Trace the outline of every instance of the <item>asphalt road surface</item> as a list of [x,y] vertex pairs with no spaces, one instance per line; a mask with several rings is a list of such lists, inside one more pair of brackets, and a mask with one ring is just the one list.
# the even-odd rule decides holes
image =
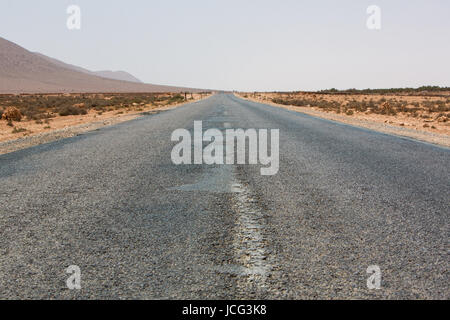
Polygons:
[[[286,110],[242,100],[232,95],[221,94],[202,101],[79,136],[0,156],[0,298],[89,299],[314,299],[326,298],[449,299],[449,234],[450,154],[448,149],[333,122]],[[171,134],[175,129],[184,128],[192,131],[195,120],[202,120],[204,128],[280,129],[280,169],[276,176],[261,176],[260,165],[173,165],[171,158],[172,147]],[[81,274],[81,290],[69,290],[65,282],[70,276],[65,270],[72,265],[80,266]],[[381,272],[381,288],[369,290],[367,267],[378,265]]]

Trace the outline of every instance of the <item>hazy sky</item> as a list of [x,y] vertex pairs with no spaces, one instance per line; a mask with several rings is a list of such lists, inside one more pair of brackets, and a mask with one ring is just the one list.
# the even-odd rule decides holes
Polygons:
[[[58,59],[93,70],[126,70],[146,82],[203,88],[249,90],[305,90],[331,88],[368,88],[432,85],[450,86],[450,0],[309,0],[188,0],[130,0],[126,1],[112,0],[0,0],[0,36],[12,41],[32,51],[37,51]],[[72,4],[80,6],[82,15],[81,30],[71,31],[66,28],[67,7]],[[368,5],[378,5],[382,11],[380,31],[370,30],[365,26],[369,16],[366,12]]]

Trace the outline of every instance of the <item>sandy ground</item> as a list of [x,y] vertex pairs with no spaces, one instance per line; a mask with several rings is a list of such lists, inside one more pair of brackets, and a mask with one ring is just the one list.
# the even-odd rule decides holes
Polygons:
[[[84,115],[57,117],[49,119],[48,123],[44,122],[39,124],[34,121],[28,121],[14,122],[14,126],[21,132],[13,132],[14,128],[7,125],[7,121],[0,121],[0,154],[4,154],[41,144],[78,135],[90,131],[96,130],[102,127],[113,125],[118,123],[135,119],[145,114],[159,112],[172,109],[180,106],[200,100],[200,96],[194,94],[194,99],[185,103],[160,106],[146,106],[128,110],[124,109],[105,112],[101,114],[94,110],[90,110],[88,114]],[[204,94],[202,98],[206,98]]]
[[[362,112],[356,112],[352,115],[347,115],[342,113],[338,114],[332,111],[326,112],[316,107],[308,107],[288,106],[274,103],[270,100],[275,96],[269,92],[268,94],[258,94],[255,98],[250,94],[237,94],[240,98],[270,105],[275,107],[279,107],[331,120],[362,127],[380,132],[402,136],[446,147],[450,147],[450,123],[441,123],[431,119],[426,119],[414,118],[400,113],[394,116],[375,114],[369,114]],[[414,102],[420,99],[428,99],[425,97],[414,97],[400,96],[401,99]],[[370,96],[375,100],[383,97],[387,99],[395,97],[399,99],[399,96],[376,96]],[[347,99],[344,97],[336,97],[337,99]],[[360,101],[366,97],[359,96]]]

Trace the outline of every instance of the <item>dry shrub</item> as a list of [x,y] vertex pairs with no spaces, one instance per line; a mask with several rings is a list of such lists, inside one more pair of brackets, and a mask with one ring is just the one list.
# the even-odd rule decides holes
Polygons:
[[21,121],[22,117],[23,117],[19,109],[18,109],[14,107],[9,107],[3,112],[2,117],[3,120],[12,121]]
[[13,131],[12,132],[13,134],[22,133],[27,131],[28,130],[24,128],[14,127]]
[[437,122],[442,123],[446,123],[448,121],[448,117],[444,114],[438,114],[440,115],[436,118]]
[[391,103],[386,101],[387,102],[382,103],[382,104],[379,109],[379,113],[387,115],[396,115],[397,113],[396,109],[393,107]]
[[87,114],[87,111],[84,109],[74,106],[67,106],[63,108],[59,111],[59,115],[61,116],[78,115],[83,115]]

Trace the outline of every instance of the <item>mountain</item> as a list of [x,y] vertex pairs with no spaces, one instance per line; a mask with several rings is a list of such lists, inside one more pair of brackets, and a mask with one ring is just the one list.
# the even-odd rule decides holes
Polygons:
[[59,60],[49,57],[37,52],[33,54],[35,54],[49,61],[62,67],[81,72],[101,77],[109,79],[125,81],[133,82],[138,83],[144,83],[132,75],[124,71],[92,71],[70,64],[65,63]]
[[[186,91],[197,92],[201,90],[178,87],[140,83],[106,78],[103,72],[101,77],[97,73],[75,66],[74,66],[40,54],[31,52],[14,43],[0,37],[0,93],[8,93],[12,94],[23,93],[44,93],[115,92],[182,92]],[[118,74],[122,77],[123,73],[113,73],[116,78]]]
[[142,81],[138,79],[129,73],[124,71],[95,71],[94,73],[99,76],[105,78],[113,79],[117,80],[133,82],[138,83],[142,83]]

